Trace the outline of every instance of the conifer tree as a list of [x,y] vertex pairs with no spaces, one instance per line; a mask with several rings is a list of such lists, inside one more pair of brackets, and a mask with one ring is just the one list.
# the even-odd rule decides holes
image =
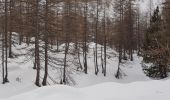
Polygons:
[[144,70],[149,77],[159,78],[163,78],[167,77],[167,71],[166,73],[167,64],[168,54],[168,50],[164,45],[163,40],[162,42],[163,37],[161,25],[161,17],[159,9],[159,7],[157,7],[154,11],[154,12],[150,20],[150,26],[147,30],[147,34],[146,32],[145,37],[143,51],[144,62],[148,63],[152,63],[152,65],[147,68],[144,68]]

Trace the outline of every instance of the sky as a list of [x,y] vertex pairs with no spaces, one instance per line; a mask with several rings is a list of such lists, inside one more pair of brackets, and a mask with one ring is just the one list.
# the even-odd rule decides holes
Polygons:
[[[151,0],[140,0],[140,7],[142,12],[146,12],[149,11],[149,1]],[[156,8],[156,6],[159,6],[157,5],[161,6],[161,5],[164,0],[152,0],[153,2],[153,7]],[[152,8],[152,10],[153,10],[153,9]]]

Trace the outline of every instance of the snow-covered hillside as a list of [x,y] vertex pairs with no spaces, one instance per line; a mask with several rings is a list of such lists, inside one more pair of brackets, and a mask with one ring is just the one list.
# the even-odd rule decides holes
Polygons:
[[[63,86],[59,84],[62,73],[62,62],[60,62],[64,57],[64,49],[65,45],[61,44],[59,47],[59,52],[49,52],[50,56],[58,59],[54,65],[49,67],[48,85],[52,85],[48,87],[43,87],[39,88],[35,86],[34,82],[35,82],[36,71],[32,69],[34,60],[29,52],[31,50],[35,47],[31,43],[29,46],[24,43],[21,45],[15,44],[13,47],[13,52],[17,58],[9,59],[9,83],[4,85],[0,84],[0,100],[23,100],[21,99],[28,100],[53,100],[57,99],[64,100],[119,100],[151,100],[147,98],[157,98],[153,100],[160,100],[160,98],[166,98],[164,100],[168,100],[168,93],[170,93],[169,85],[170,81],[169,80],[161,82],[162,81],[154,81],[146,76],[143,72],[141,65],[142,57],[138,57],[135,53],[134,56],[134,62],[129,61],[125,61],[120,66],[122,77],[121,79],[116,79],[115,76],[118,66],[118,53],[113,49],[107,47],[107,73],[105,78],[101,71],[101,67],[100,56],[98,61],[99,67],[99,74],[95,76],[94,65],[94,59],[93,50],[95,47],[95,43],[91,42],[92,43],[88,43],[89,48],[88,57],[88,74],[84,74],[84,72],[80,71],[76,71],[75,65],[73,64],[76,59],[73,54],[74,52],[74,44],[70,42],[70,48],[68,57],[68,61],[69,67],[67,67],[67,74],[70,79],[69,79],[72,83],[67,86]],[[43,77],[43,67],[42,65],[41,73],[41,77]],[[98,44],[98,49],[100,53],[101,45]],[[54,45],[53,49],[55,51],[56,47]],[[82,63],[82,53],[80,57]],[[54,79],[56,83],[53,82]]]
[[[114,91],[116,92],[114,88],[120,85],[121,86],[125,86],[120,84],[128,83],[127,84],[140,81],[150,81],[150,79],[144,74],[142,70],[141,65],[142,58],[137,56],[138,55],[134,55],[134,60],[133,62],[129,61],[127,61],[123,64],[120,66],[122,75],[122,79],[117,79],[116,80],[115,75],[117,71],[118,63],[118,56],[116,51],[108,47],[107,50],[107,74],[105,78],[103,74],[102,75],[101,69],[100,56],[99,59],[99,74],[95,76],[94,67],[93,48],[95,47],[95,43],[89,43],[88,64],[88,74],[85,74],[81,71],[75,71],[75,66],[73,65],[72,64],[75,60],[72,54],[73,44],[70,44],[70,53],[68,59],[69,66],[67,69],[67,73],[71,79],[70,80],[75,84],[70,84],[72,87],[83,88],[83,89],[73,89],[77,92],[80,90],[84,90],[84,86],[85,87],[103,83],[107,83],[106,86],[109,85],[113,84],[114,87],[109,90],[110,91]],[[29,54],[29,50],[30,50],[35,46],[31,45],[27,46],[24,42],[21,46],[16,44],[14,48],[13,46],[13,51],[17,58],[13,59],[9,59],[9,83],[4,85],[0,84],[0,98],[7,98],[12,97],[16,95],[34,90],[38,88],[34,85],[36,73],[36,71],[32,69],[34,59],[29,57],[23,54]],[[49,85],[54,85],[55,88],[65,88],[67,89],[61,90],[61,94],[69,93],[67,91],[68,89],[71,93],[72,89],[71,87],[67,88],[67,86],[60,86],[58,87],[60,80],[61,74],[62,74],[61,70],[62,66],[56,65],[55,64],[55,68],[51,66],[49,69],[49,74],[48,81]],[[64,46],[62,43],[59,48],[61,52],[55,53],[50,52],[50,55],[59,59],[63,59],[64,55],[62,51],[63,48],[64,50]],[[96,88],[100,87],[100,85],[99,85],[92,87],[92,90]],[[41,90],[36,90],[38,95],[44,92],[39,93]],[[42,67],[41,73],[41,77],[43,77],[43,69]],[[56,94],[59,93],[58,89],[56,89],[57,91],[53,93]],[[54,83],[51,79],[55,80],[57,82],[54,84]],[[98,45],[99,51],[101,46],[102,45]],[[45,92],[45,87],[41,89]],[[100,91],[104,92],[101,87]],[[114,82],[109,84],[106,82],[110,82]],[[104,84],[102,85],[104,89],[105,88]],[[89,87],[90,88],[85,88],[85,90],[91,88]],[[53,94],[52,92],[49,96]],[[49,88],[51,87],[47,87],[47,89]],[[55,89],[53,90],[51,91],[55,91]],[[58,63],[59,65],[59,62],[55,62]],[[72,94],[69,95],[72,96]],[[81,59],[82,61],[82,56]],[[85,93],[81,94],[82,95]]]

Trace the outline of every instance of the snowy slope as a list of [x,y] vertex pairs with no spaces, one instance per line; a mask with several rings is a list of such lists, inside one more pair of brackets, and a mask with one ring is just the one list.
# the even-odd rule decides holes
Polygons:
[[[95,47],[95,43],[89,43],[89,47],[88,60],[88,74],[85,74],[81,71],[75,71],[75,66],[71,64],[72,63],[72,59],[74,59],[70,53],[68,59],[70,62],[69,66],[67,69],[69,73],[67,73],[72,79],[75,83],[76,84],[71,84],[72,86],[81,88],[84,87],[99,84],[106,82],[116,82],[112,84],[121,83],[129,83],[139,81],[148,81],[152,80],[148,78],[143,72],[140,64],[142,59],[141,57],[137,57],[137,55],[134,55],[134,60],[133,62],[129,61],[127,61],[123,64],[119,67],[121,67],[122,77],[121,79],[117,79],[115,78],[115,74],[117,70],[118,63],[118,59],[116,51],[108,47],[107,50],[107,55],[108,53],[107,60],[107,74],[106,78],[101,72],[101,68],[100,57],[99,58],[99,74],[96,76],[94,73],[94,67],[93,48]],[[7,98],[36,89],[38,88],[34,85],[35,79],[36,71],[32,69],[33,65],[32,61],[34,61],[33,57],[30,61],[28,59],[28,62],[23,62],[30,57],[26,58],[25,59],[26,56],[21,54],[29,53],[28,52],[29,49],[35,46],[31,45],[27,46],[27,45],[23,43],[22,45],[15,45],[15,47],[13,47],[13,52],[18,55],[21,55],[14,59],[9,59],[9,77],[10,83],[4,85],[0,84],[0,98]],[[63,67],[61,66],[55,65],[56,68],[50,67],[49,68],[49,75],[58,83],[60,82],[61,70],[59,69]],[[61,51],[62,52],[56,53],[48,53],[52,56],[58,58],[63,59],[64,55],[62,51],[64,49],[64,45],[63,44],[59,47]],[[50,83],[50,85],[55,85],[51,80],[48,76],[48,83]],[[70,47],[70,52],[72,52],[73,43]],[[43,77],[43,70],[41,70],[41,77]],[[98,45],[99,50],[100,52],[101,45]],[[82,60],[82,55],[81,57],[81,62]]]
[[[101,45],[98,44],[98,48],[99,58],[98,57],[99,72],[97,76],[95,75],[94,68],[94,59],[93,50],[95,47],[95,43],[89,43],[88,62],[88,74],[84,74],[84,72],[82,71],[76,71],[76,67],[73,63],[75,62],[75,58],[73,54],[71,54],[75,52],[74,49],[74,44],[70,42],[70,48],[68,57],[67,61],[69,66],[65,69],[67,69],[67,75],[74,84],[70,84],[70,86],[75,87],[81,89],[77,89],[65,86],[58,86],[62,76],[63,61],[64,55],[64,49],[65,45],[63,44],[62,43],[59,47],[59,52],[49,52],[50,57],[56,58],[57,60],[52,64],[50,63],[49,69],[48,84],[52,86],[51,88],[54,88],[54,90],[49,87],[46,87],[41,89],[35,90],[39,87],[36,87],[34,83],[35,81],[36,71],[32,69],[33,65],[34,58],[31,58],[32,53],[31,55],[30,50],[34,49],[34,45],[30,44],[29,47],[27,44],[23,43],[22,45],[18,45],[16,40],[15,42],[17,43],[13,46],[13,53],[15,54],[16,58],[10,59],[8,60],[9,68],[9,83],[4,85],[0,84],[0,99],[5,99],[19,95],[25,93],[29,96],[30,95],[36,91],[38,92],[34,94],[38,96],[36,97],[31,97],[33,98],[37,98],[44,92],[46,93],[45,88],[49,89],[49,93],[50,94],[44,95],[48,98],[52,95],[68,94],[67,93],[71,96],[73,95],[69,93],[73,91],[71,90],[76,90],[76,93],[80,91],[80,95],[84,96],[84,94],[88,96],[89,94],[84,91],[84,90],[88,89],[97,90],[97,88],[101,89],[105,89],[105,87],[109,88],[108,84],[111,85],[111,90],[108,90],[113,93],[117,91],[122,91],[121,89],[119,90],[114,91],[117,86],[126,87],[129,85],[135,84],[132,82],[137,82],[137,84],[144,84],[139,82],[141,82],[147,81],[146,82],[153,81],[147,77],[143,72],[141,66],[141,64],[142,58],[137,56],[138,55],[134,55],[134,60],[133,62],[129,61],[124,61],[124,63],[120,65],[122,75],[122,79],[117,79],[116,80],[115,75],[117,71],[118,63],[118,54],[114,49],[107,47],[107,74],[105,78],[101,71],[100,53]],[[42,83],[42,79],[44,71],[44,69],[43,71],[44,66],[42,61],[41,70],[41,81]],[[103,83],[107,83],[106,87],[105,84],[94,86],[90,88],[89,86],[96,85],[96,84],[100,84]],[[83,62],[82,55],[82,53],[80,57],[81,59],[81,63]],[[57,92],[55,88],[62,88]],[[54,51],[56,50],[56,46],[54,46],[53,49]],[[66,90],[60,90],[64,88],[66,88]],[[29,93],[26,93],[30,91],[34,91]],[[40,91],[44,89],[44,91],[40,92]],[[50,92],[50,91],[54,91],[54,93]],[[52,81],[55,80],[55,83]],[[112,83],[108,83],[109,82],[114,82]],[[70,92],[67,92],[68,89]],[[0,76],[0,80],[2,80],[1,78]],[[29,99],[27,100],[31,100],[33,99]],[[84,87],[89,87],[87,88]]]
[[39,88],[39,89],[26,93],[16,96],[6,99],[5,100],[49,100],[93,100],[169,100],[170,96],[169,94],[170,92],[170,80],[166,80],[168,81],[158,81],[140,82],[136,82],[128,84],[112,83],[107,83],[99,84],[97,85],[84,88],[76,88],[65,86],[59,85],[48,87]]
[[[118,55],[115,50],[108,48],[107,49],[107,54],[111,56],[109,57],[107,57],[107,73],[106,77],[104,77],[101,71],[101,69],[100,56],[98,60],[99,62],[99,73],[96,77],[94,70],[93,54],[92,47],[93,49],[95,45],[94,43],[90,43],[89,48],[92,48],[89,50],[88,59],[88,74],[83,74],[85,73],[78,74],[74,76],[77,83],[76,87],[84,87],[86,86],[98,84],[104,82],[110,82],[125,83],[129,83],[137,81],[146,81],[150,80],[143,72],[141,65],[142,58],[137,56],[138,55],[134,55],[134,60],[133,62],[129,61],[125,61],[120,67],[121,69],[122,77],[121,79],[117,79],[116,80],[115,75],[117,71],[118,65]],[[99,49],[101,45],[98,45],[98,47]]]

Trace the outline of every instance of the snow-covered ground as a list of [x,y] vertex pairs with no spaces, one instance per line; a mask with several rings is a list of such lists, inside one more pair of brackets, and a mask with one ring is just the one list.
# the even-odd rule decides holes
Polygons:
[[[94,66],[93,49],[96,45],[93,43],[89,43],[88,62],[88,74],[85,74],[81,71],[75,71],[76,67],[72,64],[75,60],[71,53],[74,52],[73,47],[74,47],[72,43],[70,45],[70,53],[68,56],[68,61],[69,67],[67,67],[67,73],[73,82],[75,84],[69,84],[72,86],[67,86],[59,85],[60,79],[62,75],[62,66],[57,65],[49,67],[49,74],[52,79],[56,81],[55,85],[48,76],[48,82],[51,86],[47,87],[43,87],[39,88],[34,85],[36,72],[33,68],[33,62],[32,64],[33,59],[28,56],[21,54],[31,54],[27,52],[35,46],[31,45],[27,46],[24,42],[22,45],[16,45],[13,47],[13,51],[18,57],[13,59],[9,59],[9,83],[4,85],[0,84],[0,100],[41,100],[57,100],[55,99],[64,100],[169,100],[170,96],[167,95],[170,93],[170,80],[159,81],[155,81],[149,78],[143,73],[141,65],[142,58],[134,54],[134,62],[128,61],[120,65],[122,75],[122,79],[115,79],[115,75],[117,71],[118,63],[118,59],[116,51],[108,47],[107,50],[107,73],[106,77],[102,74],[101,69],[100,56],[99,59],[99,71],[98,75],[94,75]],[[59,59],[58,61],[62,60],[64,56],[63,52],[64,48],[64,43],[59,48],[61,52],[55,53],[49,52],[50,56]],[[43,70],[41,70],[41,79],[43,76]],[[98,45],[99,50],[100,52],[101,45]],[[82,62],[82,56],[81,59]],[[59,64],[59,62],[56,63]]]
[[166,80],[168,81],[157,81],[141,82],[137,82],[126,84],[115,83],[113,82],[109,83],[105,83],[97,85],[84,88],[76,88],[67,86],[59,85],[47,87],[40,88],[36,90],[9,98],[5,100],[57,100],[55,99],[60,100],[169,100],[170,96],[169,94],[170,92],[170,80]]
[[[145,75],[142,70],[140,63],[142,59],[143,58],[138,57],[134,54],[134,62],[127,61],[125,64],[121,65],[121,71],[123,74],[122,79],[116,79],[115,76],[114,76],[117,70],[118,61],[116,52],[112,49],[108,48],[107,52],[109,56],[108,55],[107,64],[107,75],[105,78],[101,72],[101,67],[99,61],[99,68],[100,70],[98,75],[96,76],[94,73],[93,53],[94,43],[90,43],[89,45],[88,62],[88,74],[84,74],[83,72],[77,72],[73,71],[70,76],[71,76],[74,81],[75,82],[74,87],[78,87],[80,88],[84,87],[98,84],[106,82],[126,83],[134,82],[139,81],[146,81],[150,79],[145,76]],[[33,65],[32,61],[24,62],[25,59],[26,61],[25,55],[21,55],[14,59],[9,59],[9,79],[10,83],[4,85],[0,84],[0,98],[7,98],[26,92],[33,90],[38,88],[34,85],[36,71],[32,69]],[[33,47],[31,44],[28,48],[26,44],[23,44],[19,46],[17,45],[13,48],[13,52],[17,55],[19,54],[23,54],[28,52],[27,50]],[[60,75],[59,71],[54,69],[50,67],[49,75],[55,79],[57,80]],[[62,57],[63,55],[62,52],[59,54],[53,56]],[[64,45],[60,45],[60,50],[62,50]],[[41,71],[41,75],[43,75],[43,71]],[[50,83],[50,78],[49,80],[48,80]],[[100,49],[100,44],[99,47]]]

